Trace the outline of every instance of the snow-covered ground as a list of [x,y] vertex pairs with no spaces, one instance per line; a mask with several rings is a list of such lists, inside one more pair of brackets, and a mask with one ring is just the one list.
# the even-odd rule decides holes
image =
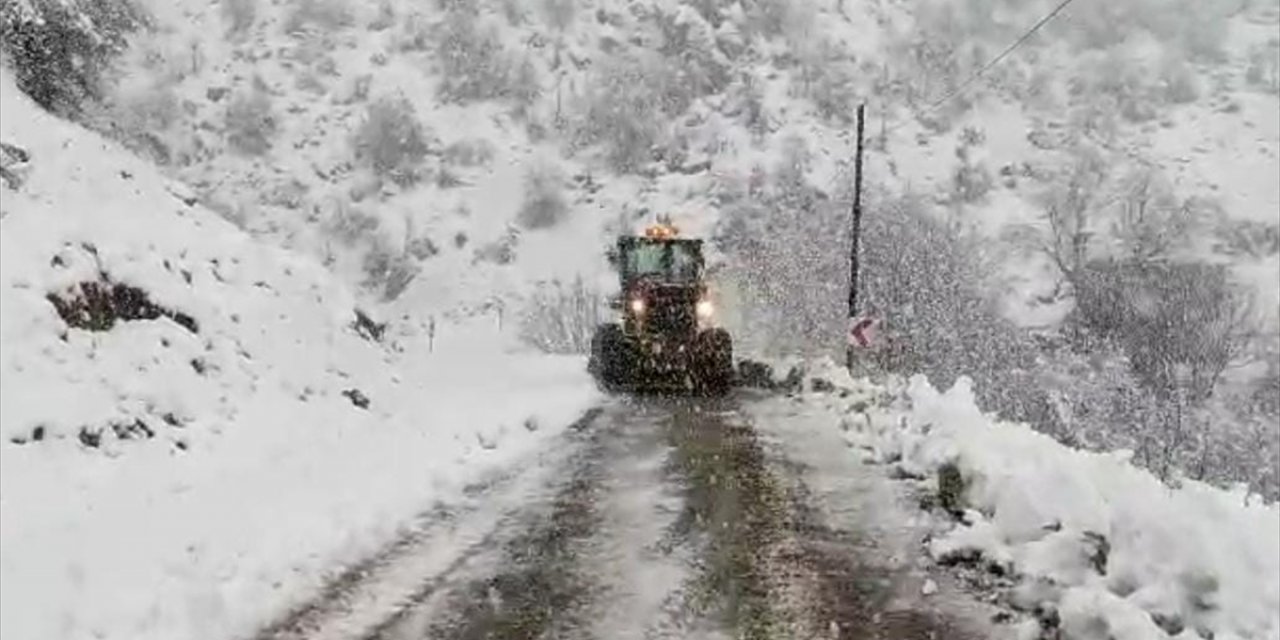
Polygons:
[[[312,594],[329,572],[378,548],[437,500],[446,500],[487,469],[508,464],[565,426],[595,398],[579,359],[525,354],[491,320],[437,326],[432,349],[417,323],[402,323],[378,344],[354,330],[356,299],[317,262],[259,242],[192,200],[190,192],[113,143],[41,111],[15,88],[6,69],[0,88],[3,141],[29,152],[23,186],[3,194],[0,240],[0,433],[0,587],[5,601],[0,633],[4,638],[238,638]],[[103,332],[68,327],[46,296],[73,297],[80,282],[137,287],[169,317],[118,321]]]
[[[1040,620],[1056,614],[1067,637],[1125,640],[1227,638],[1280,639],[1280,506],[1263,504],[1243,490],[1223,490],[1188,481],[1173,489],[1130,463],[1125,452],[1098,454],[1068,448],[1022,424],[1000,423],[977,410],[967,378],[944,392],[931,387],[922,377],[876,384],[833,367],[817,367],[820,376],[834,381],[840,393],[808,395],[796,413],[812,413],[817,405],[830,415],[825,428],[841,430],[849,454],[883,466],[919,494],[952,493],[962,514],[925,545],[934,561],[999,567],[1001,574],[1015,578],[1012,588],[1000,595],[1004,605],[1027,612],[1024,637],[1035,638]],[[957,470],[959,482],[945,478]]]

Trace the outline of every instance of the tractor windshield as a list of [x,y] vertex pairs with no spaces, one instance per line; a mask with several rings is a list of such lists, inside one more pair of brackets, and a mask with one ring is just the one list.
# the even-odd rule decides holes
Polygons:
[[627,272],[632,277],[643,278],[647,277],[665,281],[684,283],[694,282],[700,277],[701,259],[699,248],[696,243],[684,241],[641,241],[632,246],[627,253]]

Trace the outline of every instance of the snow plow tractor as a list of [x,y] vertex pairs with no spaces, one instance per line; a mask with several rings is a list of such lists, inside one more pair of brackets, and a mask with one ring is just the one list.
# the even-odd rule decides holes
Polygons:
[[662,390],[719,396],[729,391],[734,379],[732,341],[728,331],[713,325],[715,308],[708,296],[704,275],[703,240],[679,237],[677,229],[667,221],[646,228],[644,236],[620,236],[609,257],[620,276],[620,295],[612,300],[610,306],[621,313],[621,321],[599,325],[592,339],[588,368],[599,384],[607,390]]

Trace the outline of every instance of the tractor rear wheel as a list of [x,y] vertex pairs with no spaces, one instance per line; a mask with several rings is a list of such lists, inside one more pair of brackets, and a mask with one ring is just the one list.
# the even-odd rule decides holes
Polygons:
[[626,336],[619,324],[602,324],[597,329],[592,338],[588,369],[600,387],[606,390],[614,390],[626,384],[631,366],[630,351]]
[[723,395],[729,391],[733,383],[733,362],[732,339],[728,332],[721,328],[712,328],[699,334],[695,351],[694,368],[694,377],[695,391],[709,395]]

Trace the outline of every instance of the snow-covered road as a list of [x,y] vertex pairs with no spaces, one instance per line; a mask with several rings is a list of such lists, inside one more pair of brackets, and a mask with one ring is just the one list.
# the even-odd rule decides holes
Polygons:
[[306,638],[378,640],[433,638],[907,638],[995,638],[989,612],[956,591],[920,596],[926,569],[914,562],[920,545],[908,526],[886,529],[870,510],[897,510],[889,483],[876,472],[859,469],[843,445],[832,451],[829,428],[804,433],[804,420],[789,414],[787,399],[742,392],[727,400],[614,399],[589,413],[544,449],[487,482],[476,484],[463,503],[439,507],[423,519],[421,527],[362,565],[342,573],[318,599],[260,634],[257,640]]

